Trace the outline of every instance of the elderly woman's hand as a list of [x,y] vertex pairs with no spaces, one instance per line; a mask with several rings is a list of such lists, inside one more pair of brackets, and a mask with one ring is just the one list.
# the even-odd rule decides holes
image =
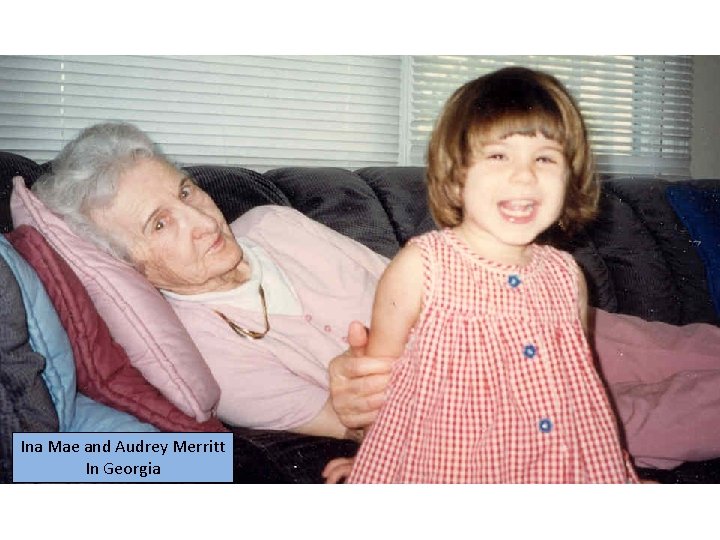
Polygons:
[[385,391],[390,379],[391,370],[394,358],[365,357],[365,348],[367,344],[368,332],[364,325],[354,320],[349,326],[348,333],[349,350],[332,360],[329,367],[330,394],[333,407],[341,422],[350,429],[364,428],[374,422],[380,408],[385,400]]

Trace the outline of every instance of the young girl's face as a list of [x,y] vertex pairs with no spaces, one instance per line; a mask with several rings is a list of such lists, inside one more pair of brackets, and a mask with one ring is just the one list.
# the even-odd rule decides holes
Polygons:
[[522,263],[526,255],[525,248],[534,241],[537,236],[557,221],[562,212],[568,176],[568,168],[561,144],[540,134],[532,136],[516,134],[505,137],[491,137],[485,140],[475,154],[473,162],[469,168],[462,192],[464,218],[459,228],[474,249],[484,256],[511,263]]

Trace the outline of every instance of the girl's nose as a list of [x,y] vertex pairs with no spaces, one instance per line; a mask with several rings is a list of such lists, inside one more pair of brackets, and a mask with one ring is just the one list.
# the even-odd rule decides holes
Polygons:
[[532,183],[536,181],[536,177],[534,168],[533,163],[522,161],[524,162],[517,163],[512,172],[511,180],[515,182]]

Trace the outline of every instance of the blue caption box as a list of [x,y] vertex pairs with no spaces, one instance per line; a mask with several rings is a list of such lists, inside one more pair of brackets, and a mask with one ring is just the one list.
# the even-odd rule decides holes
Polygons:
[[233,442],[231,433],[13,433],[13,481],[33,483],[204,483],[233,482]]

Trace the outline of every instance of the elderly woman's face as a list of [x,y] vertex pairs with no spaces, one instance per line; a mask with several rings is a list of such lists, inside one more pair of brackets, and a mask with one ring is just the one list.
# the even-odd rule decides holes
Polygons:
[[152,159],[143,159],[119,177],[117,196],[109,206],[92,210],[90,218],[103,230],[125,246],[137,267],[156,287],[184,294],[221,290],[237,285],[238,264],[242,261],[242,252],[221,213],[209,196],[192,182],[184,173],[161,161]]

